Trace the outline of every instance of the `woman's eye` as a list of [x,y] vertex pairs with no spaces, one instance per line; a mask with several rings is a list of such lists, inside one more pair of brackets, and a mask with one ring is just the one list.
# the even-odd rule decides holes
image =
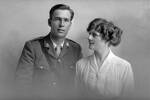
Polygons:
[[96,37],[98,35],[96,34],[92,34],[93,37]]

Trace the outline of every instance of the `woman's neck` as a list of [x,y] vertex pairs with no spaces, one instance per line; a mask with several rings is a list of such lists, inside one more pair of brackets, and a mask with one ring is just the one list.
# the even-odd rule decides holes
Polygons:
[[103,62],[108,55],[110,50],[109,47],[107,47],[98,51],[94,51],[97,62],[102,63],[103,63]]

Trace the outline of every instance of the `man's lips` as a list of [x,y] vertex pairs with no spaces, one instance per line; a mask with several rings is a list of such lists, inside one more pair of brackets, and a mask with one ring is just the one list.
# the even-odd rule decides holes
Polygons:
[[60,32],[64,32],[66,30],[62,29],[56,29]]

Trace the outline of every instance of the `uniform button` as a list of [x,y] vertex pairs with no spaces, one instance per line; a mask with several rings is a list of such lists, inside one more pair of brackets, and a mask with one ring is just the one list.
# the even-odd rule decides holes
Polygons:
[[50,81],[49,86],[56,86],[56,82],[51,82]]
[[42,66],[40,66],[40,69],[44,69],[44,67]]
[[73,69],[73,66],[70,66],[71,69]]
[[58,59],[59,64],[61,61],[61,59]]
[[52,82],[52,85],[55,86],[56,84],[56,82]]
[[50,83],[47,85],[51,86],[53,84]]

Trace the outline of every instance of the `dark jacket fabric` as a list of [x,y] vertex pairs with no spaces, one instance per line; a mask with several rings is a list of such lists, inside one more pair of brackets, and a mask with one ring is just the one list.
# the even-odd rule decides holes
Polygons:
[[57,56],[56,56],[51,39],[50,38],[50,34],[48,34],[48,35],[44,37],[40,37],[26,42],[23,49],[22,53],[19,60],[16,72],[16,80],[17,84],[24,86],[35,88],[46,89],[52,90],[61,89],[63,90],[71,88],[74,86],[74,82],[75,72],[76,68],[75,67],[76,62],[82,57],[81,48],[79,44],[69,39],[66,39],[63,46],[62,50],[58,58]]

